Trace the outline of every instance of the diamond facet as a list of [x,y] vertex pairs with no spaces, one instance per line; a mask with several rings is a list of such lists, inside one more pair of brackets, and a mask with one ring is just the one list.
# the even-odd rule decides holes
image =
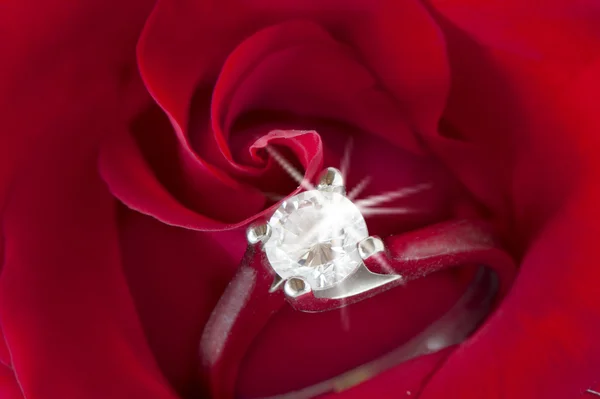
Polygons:
[[277,274],[285,279],[292,277],[303,277],[314,290],[322,290],[335,285],[353,273],[363,263],[357,249],[357,243],[368,236],[366,224],[360,210],[348,199],[340,193],[315,190],[309,190],[301,193],[284,201],[269,220],[272,235],[264,245],[264,250],[271,265]]

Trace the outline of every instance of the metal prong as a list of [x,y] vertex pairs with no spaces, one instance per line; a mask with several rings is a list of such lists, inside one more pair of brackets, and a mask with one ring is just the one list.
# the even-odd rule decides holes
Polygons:
[[283,284],[285,282],[277,273],[274,277],[273,283],[272,284],[269,290],[269,293],[272,293],[279,289]]
[[286,296],[290,298],[295,299],[303,295],[311,292],[311,289],[307,282],[303,279],[298,277],[292,277],[285,282],[284,288],[284,292]]
[[271,234],[271,229],[268,223],[263,223],[265,224],[260,224],[252,225],[247,229],[246,234],[247,240],[249,244],[253,245],[259,242],[263,242],[263,243],[267,241]]
[[594,394],[592,395],[600,396],[600,392],[598,392],[596,391],[591,389],[587,389],[586,392],[587,393]]
[[381,253],[385,251],[385,247],[383,241],[379,237],[375,236],[370,236],[358,242],[358,250],[359,254],[363,260],[365,260],[370,257],[376,254]]
[[334,192],[345,195],[344,177],[341,172],[337,168],[329,167],[320,174],[319,183],[317,187],[318,190],[330,192]]

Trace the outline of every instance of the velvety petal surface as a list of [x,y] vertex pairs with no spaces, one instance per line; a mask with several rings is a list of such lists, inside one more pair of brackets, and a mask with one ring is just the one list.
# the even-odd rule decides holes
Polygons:
[[[355,23],[342,19],[331,9],[321,9],[313,4],[285,4],[270,11],[262,2],[242,4],[179,2],[160,1],[150,17],[138,46],[138,61],[146,86],[169,120],[171,127],[162,127],[167,133],[160,133],[156,127],[147,126],[144,134],[136,134],[137,141],[150,142],[162,134],[177,138],[166,150],[173,152],[170,172],[164,172],[165,162],[149,162],[142,143],[139,155],[126,141],[106,144],[102,152],[103,175],[114,194],[131,207],[171,224],[202,229],[228,228],[244,224],[265,205],[265,197],[256,187],[266,188],[265,178],[274,183],[282,179],[281,173],[274,179],[273,170],[278,166],[232,148],[231,142],[241,135],[247,149],[261,136],[274,129],[319,130],[323,119],[344,124],[351,129],[376,135],[408,151],[422,152],[413,131],[433,129],[442,110],[448,88],[448,72],[442,36],[423,6],[413,1],[372,3],[358,2],[343,7]],[[124,162],[137,162],[143,168],[142,156],[149,164],[143,181],[123,180],[128,171],[122,171],[114,152],[119,147],[122,155],[131,153]],[[258,131],[256,117],[251,132],[236,125],[237,121],[254,112],[266,112],[262,123],[269,127]],[[404,29],[423,36],[419,47],[395,39],[404,33]],[[148,184],[170,203],[167,210],[147,196]],[[376,53],[357,34],[360,30],[382,45]],[[381,54],[385,51],[391,52],[385,61],[395,63],[402,73],[392,75]],[[311,158],[320,157],[317,148],[290,149],[298,158],[301,151],[312,153]],[[390,15],[402,16],[410,25],[399,27],[392,22]],[[186,207],[202,215],[194,222],[189,222]],[[180,188],[160,187],[173,180],[181,180]],[[224,18],[223,7],[233,12]],[[410,65],[400,61],[411,58]],[[308,164],[299,162],[306,171]],[[267,76],[270,84],[263,84]],[[303,120],[299,127],[295,120]]]
[[120,249],[123,262],[123,268],[149,345],[163,374],[182,397],[197,397],[202,393],[197,376],[198,364],[198,345],[203,327],[237,266],[245,248],[243,231],[215,233],[196,232],[166,225],[152,218],[124,208],[120,209],[118,221]]
[[175,398],[161,375],[151,354],[139,322],[121,266],[117,237],[114,202],[95,172],[95,159],[90,155],[89,146],[84,145],[79,155],[55,159],[55,155],[45,156],[39,154],[39,160],[46,163],[45,169],[29,168],[11,194],[4,223],[5,234],[10,238],[6,245],[5,261],[0,282],[0,312],[5,338],[11,353],[12,365],[26,397],[31,398],[94,397],[122,397]]
[[[0,66],[0,239],[0,396],[10,399],[107,398],[174,398],[199,396],[197,344],[202,328],[246,247],[240,226],[265,215],[273,203],[270,194],[287,195],[297,186],[266,153],[268,145],[279,150],[311,179],[324,166],[339,166],[350,137],[354,146],[348,182],[354,187],[365,175],[374,177],[364,196],[430,181],[432,189],[390,205],[416,208],[416,213],[369,219],[371,232],[384,235],[401,232],[459,214],[489,217],[521,262],[520,275],[506,300],[473,337],[456,348],[414,360],[331,397],[576,398],[598,381],[600,371],[598,272],[595,266],[599,192],[597,159],[600,101],[600,8],[592,1],[549,1],[541,7],[515,1],[399,0],[305,1],[161,1],[155,2],[54,3],[50,7],[30,1],[6,1],[0,14],[2,62]],[[254,396],[314,382],[387,351],[443,312],[468,281],[450,272],[422,281],[411,290],[387,293],[379,303],[363,304],[342,317],[339,312],[313,316],[283,311],[255,344],[244,362],[239,391]],[[302,343],[289,352],[299,358],[328,348],[317,339],[325,332],[339,335],[340,356],[325,359],[305,374],[292,375],[276,349],[292,337]],[[373,325],[378,325],[376,344],[349,350],[369,338]]]
[[152,4],[143,2],[130,2],[120,8],[111,3],[77,5],[58,1],[47,6],[33,2],[4,2],[0,16],[4,39],[1,86],[2,109],[1,128],[2,174],[0,178],[3,251],[0,279],[0,323],[10,358],[10,368],[2,366],[1,391],[5,398],[126,397],[173,398],[173,393],[162,377],[147,346],[120,264],[114,208],[116,204],[97,174],[96,156],[98,140],[113,130],[125,113],[139,105],[139,92],[132,93],[135,42]]
[[[477,145],[477,149],[511,161],[511,167],[498,168],[503,162],[491,155],[479,182],[495,176],[496,192],[503,192],[508,205],[504,220],[513,220],[510,229],[516,250],[525,252],[519,277],[501,308],[472,339],[461,346],[433,378],[423,393],[424,398],[434,398],[451,393],[451,397],[554,397],[559,398],[578,397],[597,380],[599,346],[596,341],[600,326],[597,320],[599,298],[592,286],[599,276],[593,261],[596,255],[589,238],[596,235],[598,215],[592,204],[599,198],[596,183],[598,170],[594,153],[598,146],[596,131],[580,121],[591,119],[590,105],[599,103],[590,97],[594,83],[587,71],[592,60],[599,55],[598,8],[588,3],[554,2],[541,11],[519,3],[462,4],[458,2],[435,2],[447,39],[455,83],[445,118],[453,130],[444,132],[450,137]],[[579,82],[585,70],[586,90]],[[500,202],[490,202],[495,209],[502,209]],[[452,168],[459,163],[447,162]],[[495,194],[496,201],[503,196]]]

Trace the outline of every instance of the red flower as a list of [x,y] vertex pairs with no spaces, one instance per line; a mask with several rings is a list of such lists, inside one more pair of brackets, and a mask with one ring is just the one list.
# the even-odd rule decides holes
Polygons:
[[[350,137],[353,143],[349,186],[371,175],[365,196],[429,182],[432,188],[391,205],[419,209],[418,213],[368,219],[371,233],[397,236],[454,218],[473,217],[488,221],[520,266],[512,288],[476,332],[461,344],[413,359],[331,397],[512,398],[578,398],[600,381],[600,302],[596,246],[599,196],[597,151],[600,128],[600,7],[592,1],[552,1],[536,6],[523,1],[311,0],[200,1],[60,2],[50,5],[11,0],[0,6],[2,38],[0,137],[0,332],[0,398],[56,399],[69,398],[153,399],[192,398],[205,394],[198,350],[202,329],[238,266],[246,245],[242,227],[274,208],[265,192],[288,195],[297,185],[263,150],[272,144],[311,178],[325,166],[338,166]],[[350,330],[343,330],[339,312],[300,314],[287,309],[279,313],[244,358],[236,388],[240,396],[256,396],[293,389],[333,376],[398,346],[439,317],[465,291],[472,268],[440,272],[349,308]]]

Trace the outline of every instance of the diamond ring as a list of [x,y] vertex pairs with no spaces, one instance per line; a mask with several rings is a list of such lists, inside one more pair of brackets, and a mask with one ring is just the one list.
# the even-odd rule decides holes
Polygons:
[[[207,322],[200,341],[203,374],[212,397],[231,399],[236,397],[238,374],[244,358],[254,341],[287,303],[300,312],[322,312],[346,306],[373,296],[391,288],[401,286],[443,270],[465,267],[474,272],[471,285],[449,311],[416,336],[385,355],[356,368],[293,392],[277,393],[277,398],[307,398],[345,389],[414,357],[435,352],[463,341],[473,332],[506,293],[515,275],[516,267],[513,260],[500,246],[490,225],[480,220],[451,220],[382,239],[369,235],[363,216],[358,208],[345,195],[343,179],[339,171],[330,167],[322,173],[317,186],[285,200],[266,222],[251,226],[247,231],[248,248],[234,277],[220,299]],[[373,306],[377,306],[376,298],[372,298]]]
[[369,270],[368,263],[379,263],[385,270],[384,243],[379,237],[369,236],[364,218],[357,206],[347,197],[341,172],[334,168],[328,168],[322,173],[318,184],[313,190],[305,191],[283,201],[267,223],[250,226],[247,232],[247,238],[250,245],[259,245],[275,275],[272,291],[282,287],[288,301],[296,310],[314,312],[335,309],[361,300],[402,283],[402,276],[394,272],[382,274]]

